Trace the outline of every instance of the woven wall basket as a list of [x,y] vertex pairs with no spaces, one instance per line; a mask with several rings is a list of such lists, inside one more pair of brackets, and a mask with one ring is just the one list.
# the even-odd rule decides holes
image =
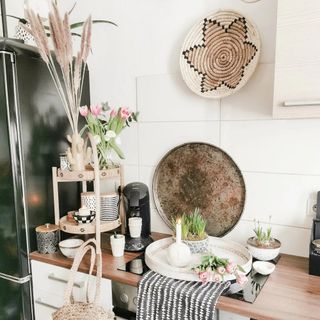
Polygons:
[[245,16],[233,11],[218,11],[206,17],[193,27],[185,39],[180,57],[180,65],[183,78],[190,89],[201,96],[209,98],[220,98],[225,97],[239,90],[248,80],[253,73],[259,60],[260,50],[260,40],[258,32],[255,26]]

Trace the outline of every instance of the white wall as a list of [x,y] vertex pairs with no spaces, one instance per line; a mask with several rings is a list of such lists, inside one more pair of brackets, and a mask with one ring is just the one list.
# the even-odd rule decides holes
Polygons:
[[[91,0],[79,0],[73,18],[85,17],[88,12],[92,12],[93,17],[111,19],[119,24],[119,28],[108,26],[95,26],[93,37],[93,54],[90,59],[92,102],[107,101],[113,106],[128,106],[141,112],[140,122],[122,135],[127,158],[125,162],[126,182],[137,180],[147,183],[151,189],[152,174],[161,157],[171,148],[180,143],[194,141],[206,141],[221,147],[234,158],[244,175],[248,192],[246,207],[242,218],[237,227],[226,237],[244,242],[252,233],[253,217],[266,222],[271,214],[274,234],[283,244],[283,252],[307,256],[310,232],[311,218],[306,215],[308,197],[320,189],[320,153],[318,148],[320,133],[320,120],[272,120],[272,108],[276,15],[276,0],[263,0],[254,4],[246,4],[238,0]],[[247,85],[236,94],[221,100],[209,100],[198,97],[189,90],[182,80],[179,69],[179,53],[184,38],[194,23],[209,13],[218,9],[234,9],[246,15],[256,23],[261,34],[262,52],[259,67]],[[152,226],[153,231],[169,231],[153,207]]]

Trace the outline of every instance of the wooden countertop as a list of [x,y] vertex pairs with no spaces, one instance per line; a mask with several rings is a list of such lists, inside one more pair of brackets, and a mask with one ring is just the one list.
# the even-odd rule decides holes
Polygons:
[[[216,308],[256,319],[282,319],[287,320],[320,319],[320,277],[312,276],[308,275],[308,259],[301,257],[292,256],[283,254],[280,259],[273,274],[270,276],[256,300],[253,304],[248,303],[226,297],[220,297]],[[117,268],[127,262],[137,257],[140,253],[126,253],[122,258],[116,258],[112,256],[110,247],[107,241],[102,241],[103,245],[103,277],[119,282],[128,284],[136,287],[141,277],[133,274],[118,270]],[[60,253],[44,255],[34,252],[30,254],[31,259],[67,268],[71,268],[72,260],[66,258]],[[80,267],[80,271],[87,272],[89,264],[88,258],[84,260]],[[152,235],[154,239],[160,239],[169,235],[154,233]]]

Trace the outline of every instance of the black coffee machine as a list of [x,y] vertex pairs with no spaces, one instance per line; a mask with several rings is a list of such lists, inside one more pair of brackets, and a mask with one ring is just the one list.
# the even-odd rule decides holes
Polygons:
[[310,245],[309,250],[309,274],[313,275],[320,276],[320,192],[318,192],[317,197],[316,217],[317,218],[313,219],[313,222]]
[[[126,219],[125,218],[126,226],[126,237],[125,250],[137,252],[138,251],[142,251],[153,241],[150,236],[151,232],[150,213],[150,208],[149,193],[148,188],[145,184],[138,182],[134,182],[125,186],[124,190],[123,190]],[[129,222],[129,218],[133,217],[142,217],[142,226],[141,233],[140,237],[136,238],[130,238]]]

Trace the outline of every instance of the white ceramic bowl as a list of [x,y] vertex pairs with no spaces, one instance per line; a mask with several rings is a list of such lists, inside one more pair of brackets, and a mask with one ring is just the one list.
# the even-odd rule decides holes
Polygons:
[[259,260],[266,261],[272,260],[278,256],[280,252],[281,244],[279,240],[275,239],[274,238],[275,244],[275,248],[269,247],[261,247],[254,245],[254,238],[252,237],[248,239],[247,243],[247,247],[253,257]]
[[59,244],[60,252],[61,250],[62,254],[68,258],[74,258],[78,249],[83,243],[84,241],[80,239],[68,239],[61,241]]
[[253,266],[254,270],[260,274],[264,275],[268,275],[272,273],[275,269],[275,265],[272,263],[264,261],[255,261],[253,264]]

